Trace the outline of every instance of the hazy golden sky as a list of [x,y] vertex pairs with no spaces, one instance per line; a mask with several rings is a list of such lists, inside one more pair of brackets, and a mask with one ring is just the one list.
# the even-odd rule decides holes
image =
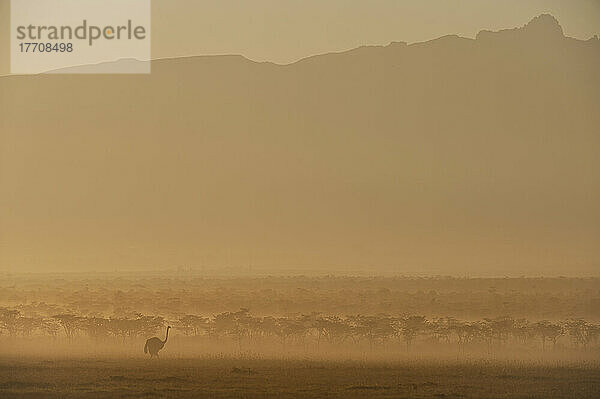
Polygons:
[[[263,0],[242,1],[221,0],[153,0],[153,54],[154,58],[207,54],[241,54],[251,59],[287,63],[315,54],[348,49],[367,44],[387,44],[391,41],[418,42],[449,34],[472,37],[483,28],[495,30],[523,25],[540,13],[551,13],[559,20],[567,36],[585,39],[600,33],[600,1],[596,0],[391,0]],[[0,0],[0,24],[4,31],[0,38],[1,59],[0,73],[8,72],[7,45],[9,0]]]
[[562,23],[566,35],[581,38],[588,38],[600,32],[600,0],[504,0],[500,1],[476,0],[295,0],[213,1],[171,0],[153,2],[153,49],[155,57],[178,55],[225,53],[241,54],[255,60],[268,60],[280,63],[288,63],[304,57],[325,52],[344,50],[367,44],[387,44],[391,41],[423,41],[449,34],[456,34],[472,37],[482,29],[501,29],[524,25],[533,17],[542,13],[551,13]]

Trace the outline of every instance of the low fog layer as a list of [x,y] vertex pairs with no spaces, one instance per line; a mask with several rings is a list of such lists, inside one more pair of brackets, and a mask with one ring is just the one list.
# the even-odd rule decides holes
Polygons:
[[340,360],[416,360],[471,361],[475,359],[511,360],[543,362],[596,360],[600,346],[599,279],[530,279],[368,278],[263,278],[207,279],[190,276],[139,278],[120,274],[111,276],[64,276],[44,277],[6,276],[0,290],[0,335],[4,343],[0,355],[6,357],[59,359],[70,358],[118,358],[141,359],[157,352],[161,358],[229,358]]

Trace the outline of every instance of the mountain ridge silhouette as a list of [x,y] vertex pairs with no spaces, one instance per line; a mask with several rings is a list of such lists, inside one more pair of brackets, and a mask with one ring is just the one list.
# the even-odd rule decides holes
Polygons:
[[[393,41],[386,45],[366,45],[346,50],[330,52],[312,55],[290,63],[282,64],[269,61],[256,61],[239,54],[207,55],[195,55],[175,57],[168,57],[152,59],[151,62],[164,62],[172,60],[194,59],[220,57],[231,58],[240,58],[258,64],[266,64],[280,66],[289,66],[316,58],[352,53],[378,48],[392,48],[396,49],[433,44],[439,41],[454,40],[470,41],[487,40],[498,37],[504,38],[508,36],[518,39],[522,39],[530,35],[541,36],[553,38],[569,39],[580,42],[589,42],[598,40],[597,35],[586,40],[572,38],[565,36],[562,27],[557,19],[550,14],[542,14],[535,17],[526,24],[521,27],[494,31],[490,30],[480,30],[473,39],[454,34],[450,34],[429,40],[420,42],[410,43],[399,41]],[[82,65],[62,69],[67,70],[73,70],[79,68],[93,67],[95,65]],[[114,61],[106,62],[108,64],[129,60],[127,58]],[[22,76],[20,75],[2,75],[0,78],[10,76]],[[54,70],[48,72],[55,73],[60,70]]]
[[[152,75],[40,75],[0,78],[0,173],[1,267],[50,268],[155,267],[178,264],[240,265],[252,258],[255,265],[298,265],[343,270],[344,265],[386,270],[479,275],[564,274],[566,264],[574,274],[597,274],[600,207],[600,144],[599,41],[549,40],[528,28],[476,40],[448,36],[420,44],[377,46],[308,58],[293,64],[256,63],[239,56],[205,56],[152,61]],[[530,41],[515,41],[513,35],[530,35]],[[552,22],[545,18],[535,24]]]

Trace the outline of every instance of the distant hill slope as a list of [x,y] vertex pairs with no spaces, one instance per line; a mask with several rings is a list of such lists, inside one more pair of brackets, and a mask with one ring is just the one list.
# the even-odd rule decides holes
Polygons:
[[413,45],[398,43],[312,57],[290,65],[252,62],[237,55],[154,60],[151,75],[46,76],[0,77],[0,268],[112,269],[174,265],[278,265],[343,271],[345,266],[402,272],[492,274],[597,274],[600,257],[600,40],[581,41],[565,37],[556,19],[541,15],[525,27],[497,32],[481,32],[475,40],[451,36]]

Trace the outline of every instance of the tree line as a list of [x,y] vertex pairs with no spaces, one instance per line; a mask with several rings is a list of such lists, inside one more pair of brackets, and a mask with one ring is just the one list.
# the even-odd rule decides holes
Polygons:
[[[537,344],[543,348],[556,346],[558,340],[565,340],[570,346],[586,348],[600,343],[600,324],[595,324],[582,319],[572,319],[561,321],[529,321],[525,319],[516,319],[508,316],[470,321],[457,319],[452,317],[428,318],[418,315],[326,315],[314,313],[291,316],[256,316],[251,314],[247,308],[232,312],[224,312],[211,316],[187,314],[167,322],[182,336],[234,341],[239,345],[275,340],[284,346],[292,344],[307,344],[354,345],[367,342],[370,348],[394,340],[402,342],[409,348],[418,340],[443,344],[456,345],[460,348],[472,343],[481,343],[489,345],[506,345],[510,343]],[[83,316],[70,313],[57,314],[47,317],[26,317],[17,309],[0,308],[0,332],[13,337],[49,336],[54,338],[63,337],[70,339],[83,336],[97,340],[120,339],[124,341],[147,338],[158,333],[167,323],[164,317],[138,314],[128,318],[124,317],[112,318]]]
[[0,306],[9,306],[22,311],[26,315],[51,315],[63,313],[73,313],[81,315],[111,315],[131,318],[135,312],[172,318],[184,314],[214,314],[249,307],[254,313],[263,315],[298,314],[316,312],[329,315],[362,314],[418,314],[440,317],[449,316],[461,319],[478,319],[508,315],[516,318],[562,320],[577,318],[600,321],[600,279],[521,278],[507,279],[414,278],[306,277],[226,278],[221,279],[164,277],[144,278],[116,274],[99,278],[67,276],[60,278],[25,277],[0,279]]

